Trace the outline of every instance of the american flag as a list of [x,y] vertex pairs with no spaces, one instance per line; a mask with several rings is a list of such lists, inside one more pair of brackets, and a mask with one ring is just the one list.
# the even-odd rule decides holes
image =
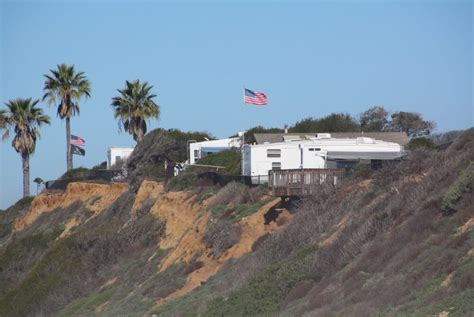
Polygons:
[[268,100],[267,96],[263,93],[259,92],[255,92],[249,89],[244,88],[244,103],[248,104],[259,105],[266,105],[268,101]]
[[77,145],[81,146],[85,145],[85,140],[82,138],[78,136],[72,135],[71,136],[70,143],[73,145]]

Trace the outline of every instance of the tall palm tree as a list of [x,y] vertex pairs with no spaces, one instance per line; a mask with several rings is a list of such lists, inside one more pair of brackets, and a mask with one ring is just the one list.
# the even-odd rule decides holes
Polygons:
[[62,64],[57,66],[57,70],[50,70],[51,75],[44,75],[46,79],[44,86],[44,93],[43,100],[47,99],[48,104],[52,105],[59,101],[57,112],[58,116],[66,121],[66,133],[67,155],[67,169],[69,170],[73,168],[72,154],[70,142],[71,134],[71,125],[70,121],[71,117],[80,113],[79,100],[83,97],[90,97],[91,90],[89,80],[85,77],[84,72],[75,72],[74,65],[70,66]]
[[16,152],[20,154],[22,159],[23,181],[23,196],[26,197],[30,195],[30,189],[29,176],[30,172],[29,161],[30,156],[34,153],[37,139],[40,136],[39,129],[43,124],[50,124],[50,118],[42,112],[44,110],[36,106],[40,100],[25,99],[19,98],[18,99],[10,100],[6,103],[6,110],[2,111],[2,116],[5,123],[5,131],[2,138],[5,141],[9,136],[11,131],[13,131],[15,135],[12,141],[12,145]]
[[147,120],[151,118],[159,119],[160,109],[153,99],[157,95],[152,94],[150,89],[154,88],[146,82],[142,83],[138,80],[132,82],[126,81],[126,87],[123,89],[117,89],[120,95],[112,98],[112,105],[114,109],[114,117],[119,119],[119,128],[123,127],[125,131],[132,135],[136,142],[140,142],[143,138],[147,131]]

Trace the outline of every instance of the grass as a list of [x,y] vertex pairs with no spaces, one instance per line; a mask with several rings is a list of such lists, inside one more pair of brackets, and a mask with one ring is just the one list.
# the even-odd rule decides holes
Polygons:
[[446,213],[450,213],[456,211],[456,203],[460,200],[464,193],[471,192],[474,188],[474,162],[471,162],[469,166],[462,172],[454,183],[450,186],[448,190],[444,196],[442,203],[442,210]]
[[89,168],[79,167],[78,168],[74,168],[64,173],[59,179],[66,179],[80,177],[88,176],[90,172]]
[[104,303],[110,300],[112,296],[116,293],[117,289],[113,287],[112,288],[104,289],[93,293],[88,296],[79,299],[73,302],[64,308],[58,315],[62,317],[71,316],[90,316],[95,314],[95,308]]
[[4,251],[0,253],[0,283],[2,286],[0,289],[0,313],[5,307],[6,303],[2,301],[2,296],[6,294],[13,285],[12,282],[28,272],[34,265],[36,261],[34,260],[41,258],[43,254],[48,248],[50,243],[59,236],[62,231],[58,229],[50,232],[31,235],[8,244]]
[[253,203],[243,203],[235,205],[218,205],[211,207],[211,212],[214,217],[221,217],[227,214],[233,221],[237,222],[244,218],[249,216],[253,214],[259,210],[263,206],[272,200],[271,196],[270,198],[266,198],[257,202]]
[[306,262],[307,256],[317,249],[314,247],[308,247],[301,250],[293,257],[275,263],[263,272],[257,274],[249,283],[245,284],[225,297],[221,296],[214,299],[209,303],[205,316],[234,316],[265,315],[274,313],[280,310],[280,305],[285,296],[297,282],[307,278],[306,268],[308,264]]

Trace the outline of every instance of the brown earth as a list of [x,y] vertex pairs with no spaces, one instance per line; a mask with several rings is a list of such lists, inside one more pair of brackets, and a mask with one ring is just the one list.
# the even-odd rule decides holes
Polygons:
[[158,306],[169,300],[182,296],[200,285],[218,272],[225,262],[232,258],[238,258],[252,250],[252,246],[259,238],[282,228],[288,223],[292,216],[287,210],[282,210],[277,221],[264,225],[264,214],[280,202],[279,198],[271,201],[264,205],[255,213],[239,221],[241,232],[240,241],[233,246],[217,259],[212,258],[212,250],[207,248],[203,240],[208,224],[211,220],[211,214],[206,208],[212,198],[199,203],[193,204],[193,197],[185,192],[164,192],[161,184],[149,181],[143,183],[138,192],[133,209],[139,208],[139,204],[151,196],[157,200],[149,212],[154,216],[166,222],[165,234],[160,241],[159,248],[171,250],[161,262],[157,273],[162,272],[174,264],[181,263],[188,263],[194,260],[200,261],[203,266],[188,275],[185,286],[172,293],[165,298],[156,302]]
[[80,183],[70,183],[65,192],[49,192],[43,193],[35,197],[25,216],[16,220],[13,226],[15,231],[23,230],[29,226],[45,212],[50,212],[59,207],[67,207],[76,201],[80,201],[86,204],[89,209],[96,214],[99,213],[114,202],[129,186],[124,183],[115,183],[110,185],[106,184]]

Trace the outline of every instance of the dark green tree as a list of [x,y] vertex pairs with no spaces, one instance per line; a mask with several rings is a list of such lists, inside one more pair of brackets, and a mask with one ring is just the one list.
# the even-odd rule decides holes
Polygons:
[[153,118],[158,119],[160,114],[160,109],[153,99],[157,96],[150,92],[153,87],[146,82],[142,83],[138,80],[130,82],[126,80],[126,87],[123,89],[117,89],[120,95],[113,98],[111,104],[114,109],[114,117],[119,119],[119,127],[124,129],[127,133],[131,134],[136,142],[140,142],[143,138],[147,131],[147,120]]
[[392,119],[389,126],[389,131],[406,132],[409,137],[415,137],[413,138],[429,135],[435,126],[434,122],[427,121],[422,118],[421,114],[413,112],[407,112],[399,111],[401,112],[396,112],[391,115]]
[[361,114],[359,119],[360,125],[361,130],[367,132],[377,132],[386,130],[389,122],[388,119],[388,113],[383,107],[379,106],[375,106],[370,108]]
[[305,133],[344,132],[352,132],[359,131],[360,127],[356,120],[350,115],[346,113],[333,113],[325,117],[317,119],[315,118],[307,118],[297,122],[294,126],[290,127],[289,131],[295,133]]

